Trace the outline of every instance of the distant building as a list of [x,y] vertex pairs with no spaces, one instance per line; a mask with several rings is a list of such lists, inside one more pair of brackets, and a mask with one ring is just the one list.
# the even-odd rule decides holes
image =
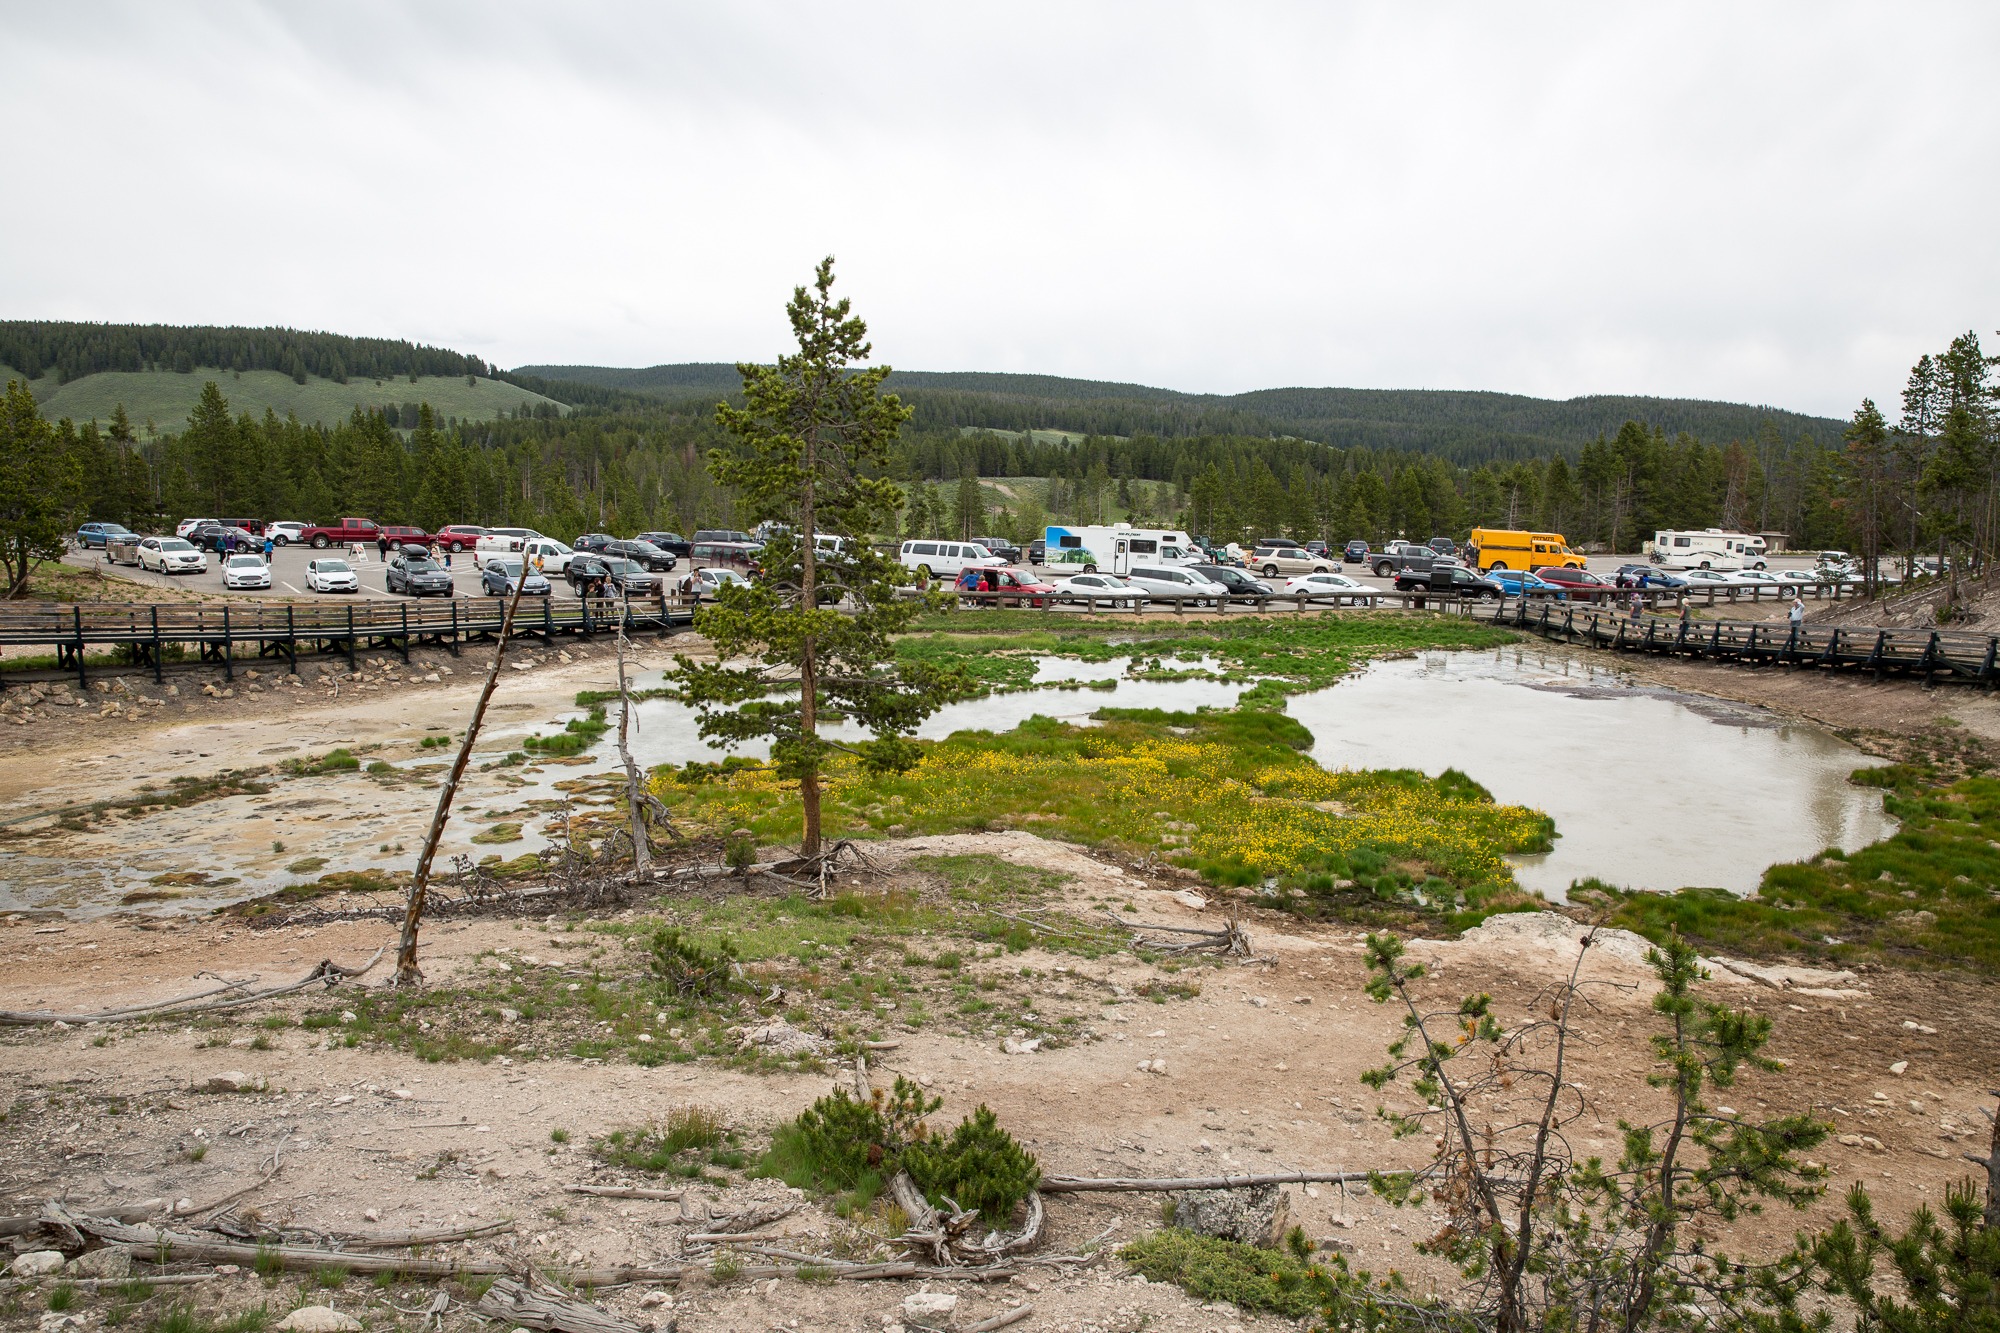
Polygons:
[[1774,531],[1761,531],[1753,534],[1763,540],[1766,552],[1772,554],[1785,552],[1788,548],[1789,537],[1787,533]]

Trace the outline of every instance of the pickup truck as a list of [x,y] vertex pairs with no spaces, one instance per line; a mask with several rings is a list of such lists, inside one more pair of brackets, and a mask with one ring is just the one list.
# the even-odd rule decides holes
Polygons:
[[356,517],[345,517],[332,524],[306,526],[300,530],[295,540],[319,550],[324,550],[337,545],[358,544],[374,545],[381,533],[380,525],[369,519]]
[[1397,577],[1408,571],[1427,575],[1440,554],[1426,545],[1405,541],[1392,541],[1381,552],[1369,551],[1365,562],[1377,577]]
[[1478,571],[1448,559],[1440,559],[1428,570],[1421,572],[1408,568],[1395,576],[1394,587],[1399,592],[1433,592],[1471,598],[1501,598],[1507,596],[1507,590],[1497,581],[1484,576]]

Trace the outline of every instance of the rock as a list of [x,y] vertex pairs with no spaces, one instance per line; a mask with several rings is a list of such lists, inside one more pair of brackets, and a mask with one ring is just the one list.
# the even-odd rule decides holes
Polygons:
[[75,1259],[69,1266],[70,1271],[81,1277],[122,1279],[130,1275],[132,1268],[131,1250],[118,1244],[86,1252]]
[[200,1085],[198,1091],[223,1094],[264,1091],[268,1086],[264,1078],[252,1076],[242,1071],[230,1070],[211,1076]]
[[1901,1025],[1904,1030],[1911,1031],[1927,1035],[1935,1035],[1937,1031],[1935,1027],[1910,1020],[1904,1020]]
[[1858,974],[1848,970],[1828,970],[1794,966],[1767,966],[1719,956],[1702,962],[1750,981],[1776,989],[1795,990],[1827,998],[1858,998],[1866,994],[1859,986]]
[[1206,908],[1208,904],[1207,900],[1199,894],[1189,890],[1181,890],[1175,892],[1171,895],[1174,901],[1185,907],[1196,910],[1201,910]]
[[648,1291],[640,1300],[638,1305],[642,1308],[649,1309],[672,1305],[672,1296],[663,1290]]
[[65,1266],[65,1258],[62,1253],[52,1250],[37,1250],[23,1253],[15,1258],[9,1268],[11,1274],[18,1277],[38,1277],[60,1272]]
[[1255,1007],[1262,1008],[1267,1007],[1268,1002],[1263,996],[1251,996],[1249,1002]]
[[1012,1055],[1029,1055],[1035,1053],[1040,1048],[1041,1038],[1022,1040],[1007,1036],[1002,1043],[1002,1049],[1005,1054]]
[[83,1316],[71,1313],[50,1311],[41,1315],[37,1325],[37,1333],[70,1333],[74,1330],[82,1330],[87,1327]]
[[522,1019],[522,1012],[516,1009],[504,1007],[498,1010],[502,1021],[508,1023],[519,1023]]
[[1289,1197],[1280,1186],[1270,1184],[1240,1189],[1183,1191],[1174,1195],[1174,1225],[1209,1237],[1269,1248],[1277,1247],[1289,1223]]
[[1138,1071],[1159,1076],[1165,1076],[1167,1072],[1167,1062],[1161,1057],[1161,1059],[1143,1060],[1138,1063]]
[[774,1022],[746,1030],[739,1041],[739,1050],[762,1048],[772,1053],[783,1055],[817,1054],[826,1044],[819,1038],[801,1030],[782,1020]]
[[361,1326],[358,1321],[327,1306],[307,1305],[299,1308],[274,1327],[285,1333],[359,1333]]
[[1908,1061],[1903,1060],[1899,1060],[1889,1065],[1889,1072],[1893,1075],[1902,1076],[1908,1068]]
[[902,1317],[905,1322],[941,1322],[950,1320],[955,1313],[959,1299],[956,1294],[919,1292],[905,1296],[902,1305]]

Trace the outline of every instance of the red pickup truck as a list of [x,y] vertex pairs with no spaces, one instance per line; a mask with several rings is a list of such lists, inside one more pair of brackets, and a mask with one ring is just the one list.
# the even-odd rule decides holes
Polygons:
[[306,526],[294,540],[321,550],[337,545],[357,544],[374,545],[385,535],[397,548],[407,544],[428,545],[431,539],[429,534],[416,527],[392,525],[384,526],[366,518],[346,517],[333,524]]

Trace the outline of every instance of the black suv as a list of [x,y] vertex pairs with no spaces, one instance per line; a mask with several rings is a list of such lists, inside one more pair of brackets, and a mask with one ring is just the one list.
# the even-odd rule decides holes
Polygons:
[[564,575],[573,590],[584,596],[642,596],[655,594],[659,585],[657,580],[635,561],[615,556],[580,553],[572,558]]
[[618,540],[609,534],[597,533],[588,533],[577,537],[571,544],[573,550],[581,552],[599,552]]
[[387,591],[417,597],[428,595],[456,596],[451,574],[426,555],[406,548],[390,559],[385,571],[385,584]]
[[685,557],[689,554],[691,543],[677,533],[667,532],[642,532],[637,534],[634,540],[650,542],[655,546],[678,557]]
[[1011,564],[1019,563],[1023,555],[1022,549],[1002,538],[994,537],[975,537],[971,541]]
[[616,540],[608,542],[600,548],[595,548],[594,553],[609,557],[617,557],[635,562],[648,570],[660,572],[672,571],[678,562],[673,554],[648,541],[635,539],[630,541]]
[[1232,596],[1269,596],[1274,591],[1270,586],[1246,573],[1243,569],[1215,564],[1200,564],[1188,567],[1190,570],[1226,587]]

